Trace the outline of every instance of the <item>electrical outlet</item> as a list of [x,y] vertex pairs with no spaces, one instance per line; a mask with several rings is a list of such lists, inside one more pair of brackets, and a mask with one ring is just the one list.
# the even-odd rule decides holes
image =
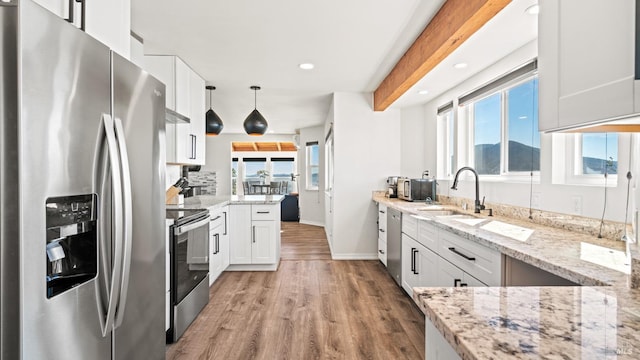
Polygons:
[[572,196],[571,199],[572,210],[573,214],[580,215],[582,214],[582,198],[583,197],[575,195],[577,196]]
[[540,209],[541,197],[541,193],[539,192],[534,192],[532,193],[531,202],[531,207],[535,209]]

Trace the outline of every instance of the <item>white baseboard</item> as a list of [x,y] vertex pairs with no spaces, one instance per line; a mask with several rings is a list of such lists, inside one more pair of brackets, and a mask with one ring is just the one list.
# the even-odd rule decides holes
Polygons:
[[311,221],[307,221],[307,220],[300,219],[299,223],[302,224],[311,225],[313,226],[324,227],[325,224],[323,223]]
[[336,254],[332,253],[332,259],[335,260],[377,260],[379,259],[377,253],[369,254],[358,253],[346,254]]

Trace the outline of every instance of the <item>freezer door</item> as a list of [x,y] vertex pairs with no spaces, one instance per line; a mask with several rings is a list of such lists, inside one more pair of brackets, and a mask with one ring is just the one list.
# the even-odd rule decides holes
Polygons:
[[[58,223],[57,230],[47,229],[46,215],[59,206],[46,199],[88,195],[99,203],[110,200],[99,197],[100,179],[96,179],[96,160],[102,147],[102,114],[110,114],[110,64],[109,49],[67,22],[28,0],[19,2],[19,85],[18,144],[19,172],[10,176],[20,184],[19,203],[21,300],[21,350],[23,359],[111,359],[111,336],[103,337],[96,288],[96,277],[86,277],[73,286],[47,298],[47,273],[57,266],[54,259],[70,260],[58,269],[70,269],[82,261],[65,248],[55,246],[56,238],[54,231],[60,231],[59,235],[73,237],[73,232],[90,225],[68,226]],[[65,211],[75,216],[84,211],[81,202],[71,202]],[[94,263],[101,253],[95,245],[89,252]],[[83,240],[76,239],[70,242],[85,250]],[[107,224],[99,220],[97,225],[101,229]],[[98,276],[103,276],[102,269],[97,268]],[[106,214],[97,214],[100,220]]]
[[130,246],[130,259],[125,261],[124,280],[115,321],[116,326],[114,342],[115,359],[165,359],[165,211],[164,199],[165,169],[165,85],[116,53],[112,53],[113,95],[113,116],[119,140],[123,140],[120,151],[129,168],[131,189],[129,194],[125,194],[125,203],[131,201],[131,237],[125,247],[125,253]]

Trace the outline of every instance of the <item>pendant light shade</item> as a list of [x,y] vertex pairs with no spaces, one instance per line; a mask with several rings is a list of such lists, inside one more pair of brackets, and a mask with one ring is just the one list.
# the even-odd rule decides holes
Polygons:
[[209,101],[210,109],[206,113],[206,135],[210,136],[214,136],[219,135],[222,130],[224,126],[222,121],[212,108],[211,103],[211,90],[215,90],[217,88],[214,86],[206,86],[206,89],[209,90]]
[[254,91],[254,109],[247,117],[244,122],[244,128],[247,134],[251,136],[259,136],[264,135],[267,130],[268,124],[265,118],[260,113],[257,109],[257,90],[262,89],[258,86],[253,86],[249,87]]

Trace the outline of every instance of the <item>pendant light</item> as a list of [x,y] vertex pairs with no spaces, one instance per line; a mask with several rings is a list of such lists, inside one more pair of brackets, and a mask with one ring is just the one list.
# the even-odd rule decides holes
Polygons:
[[217,88],[214,86],[206,86],[206,89],[209,90],[209,101],[210,109],[206,113],[206,135],[210,136],[214,136],[219,135],[222,130],[224,126],[222,121],[212,108],[211,103],[211,90],[215,90]]
[[266,119],[260,113],[257,109],[257,90],[262,89],[258,86],[251,86],[250,89],[254,90],[254,109],[247,117],[244,122],[244,128],[247,134],[251,136],[259,136],[264,135],[267,129],[268,125]]

